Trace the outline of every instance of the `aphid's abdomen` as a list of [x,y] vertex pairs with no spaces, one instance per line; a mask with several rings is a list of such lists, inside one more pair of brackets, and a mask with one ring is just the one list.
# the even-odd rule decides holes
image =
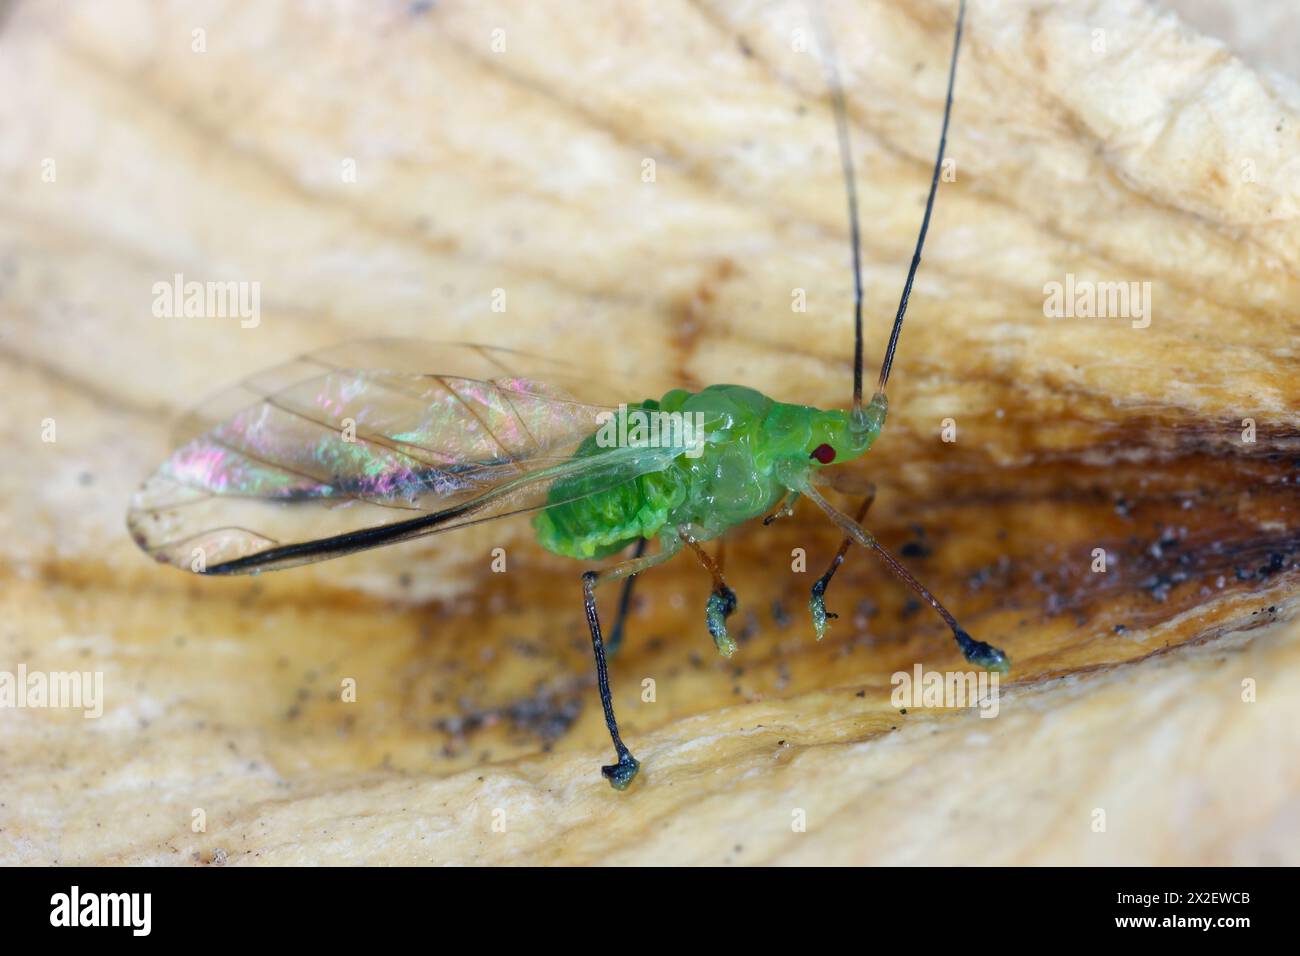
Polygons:
[[[757,451],[763,443],[763,423],[774,402],[750,388],[714,385],[695,394],[676,389],[657,401],[649,400],[628,410],[628,414],[640,410],[672,414],[693,422],[701,437],[707,434],[708,440],[639,475],[611,488],[607,474],[556,481],[549,496],[555,503],[534,517],[534,526],[542,545],[556,554],[592,560],[613,554],[640,538],[653,538],[666,525],[691,527],[694,536],[704,541],[769,509],[785,492],[772,475],[770,462],[759,464]],[[600,454],[597,436],[591,436],[574,452],[577,457]]]
[[[550,507],[535,516],[533,522],[539,542],[549,551],[563,556],[584,559],[599,559],[619,551],[639,538],[652,538],[667,523],[669,514],[684,502],[686,487],[678,468],[670,467],[660,471],[644,474],[607,489]],[[567,495],[570,489],[556,486]]]

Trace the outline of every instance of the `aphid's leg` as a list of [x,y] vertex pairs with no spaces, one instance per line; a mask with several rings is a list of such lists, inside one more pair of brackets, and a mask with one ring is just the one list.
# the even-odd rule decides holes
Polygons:
[[[617,615],[609,636],[605,641],[606,655],[611,658],[616,655],[623,640],[625,624],[630,608],[634,582],[636,581],[636,575],[632,574],[627,576],[622,589]],[[631,560],[640,559],[644,554],[648,539],[640,538],[635,546]]]
[[763,519],[762,524],[767,527],[780,518],[792,515],[794,507],[799,497],[799,493],[791,491],[779,509]]
[[811,474],[808,479],[819,488],[829,488],[846,495],[854,497],[861,496],[875,496],[876,485],[859,472],[842,469],[822,469]]
[[737,608],[737,599],[735,593],[726,583],[720,565],[712,559],[693,537],[684,531],[679,531],[680,539],[693,550],[703,566],[709,571],[713,579],[713,589],[706,607],[706,621],[709,632],[712,637],[719,652],[725,657],[730,657],[736,651],[736,644],[727,633],[726,620]]
[[[825,605],[825,592],[830,582],[842,563],[846,554],[854,539],[849,536],[845,536],[829,566],[822,576],[815,582],[811,590],[810,607],[816,634],[816,638],[819,642],[825,635],[828,620],[836,619],[838,615],[827,611]],[[875,486],[869,484],[869,488],[855,516],[855,522],[861,523],[874,500],[875,494]]]
[[591,636],[597,672],[598,688],[606,724],[619,761],[615,765],[602,766],[601,771],[615,789],[624,790],[637,774],[640,765],[622,741],[613,709],[612,695],[609,684],[605,645],[602,636],[594,595],[595,588],[603,583],[632,576],[667,560],[677,553],[680,547],[676,536],[663,535],[661,549],[654,554],[634,558],[601,572],[589,571],[582,575],[585,613]]
[[965,631],[947,609],[889,552],[880,545],[872,535],[855,520],[836,509],[810,485],[805,480],[801,490],[829,516],[855,542],[875,552],[890,570],[936,610],[952,630],[955,638],[966,659],[977,666],[1006,673],[1010,668],[1010,659],[1003,651],[987,643],[976,640]]

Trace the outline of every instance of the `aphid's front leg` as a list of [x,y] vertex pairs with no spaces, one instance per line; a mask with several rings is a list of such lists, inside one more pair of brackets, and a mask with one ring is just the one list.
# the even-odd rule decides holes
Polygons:
[[779,509],[771,514],[763,518],[762,523],[765,527],[770,525],[775,521],[781,518],[793,515],[794,506],[797,502],[799,497],[799,493],[791,491]]
[[626,789],[638,772],[640,765],[622,741],[613,709],[612,696],[609,684],[605,643],[603,639],[594,596],[595,588],[604,582],[630,577],[667,560],[678,552],[680,545],[676,536],[663,535],[661,548],[656,554],[639,556],[601,572],[589,571],[582,575],[585,613],[591,635],[598,679],[598,688],[606,724],[616,752],[617,764],[602,766],[601,772],[616,790]]
[[737,608],[737,599],[735,593],[726,583],[719,563],[714,561],[700,545],[693,536],[683,530],[679,531],[680,539],[692,549],[701,563],[710,573],[713,579],[713,589],[706,607],[706,621],[709,632],[719,652],[725,657],[730,657],[736,651],[736,645],[727,632],[726,620]]
[[820,488],[828,488],[851,497],[875,497],[876,485],[859,472],[843,469],[824,469],[808,475],[808,480]]
[[980,667],[1005,673],[1010,670],[1010,659],[1002,650],[990,644],[975,639],[961,627],[954,617],[911,573],[864,528],[852,518],[838,511],[804,479],[800,490],[819,507],[856,543],[875,552],[891,571],[935,609],[952,630],[954,637],[966,660]]
[[[838,615],[827,611],[825,605],[825,592],[831,580],[843,562],[845,556],[854,539],[846,535],[840,544],[835,555],[826,571],[814,584],[811,589],[810,606],[817,640],[820,641],[825,635],[828,620],[836,619]],[[868,488],[866,495],[855,515],[855,521],[861,523],[874,500],[875,486],[867,482]]]

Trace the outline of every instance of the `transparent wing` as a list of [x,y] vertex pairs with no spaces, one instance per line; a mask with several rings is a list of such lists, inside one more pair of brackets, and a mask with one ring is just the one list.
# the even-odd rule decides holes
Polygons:
[[318,350],[254,374],[237,385],[207,397],[179,421],[172,437],[177,447],[200,436],[255,403],[311,381],[325,373],[361,370],[427,378],[433,371],[445,377],[489,381],[518,378],[544,384],[580,403],[602,407],[662,394],[673,384],[642,381],[630,384],[627,375],[605,376],[602,372],[570,362],[513,349],[470,343],[452,343],[400,338],[377,338],[350,342]]
[[551,493],[559,479],[582,478],[571,495],[591,494],[667,465],[680,449],[613,448],[574,459],[578,445],[599,428],[599,416],[612,410],[610,390],[591,374],[561,362],[487,346],[378,340],[316,352],[259,374],[205,402],[181,424],[181,444],[133,496],[126,522],[137,544],[161,562],[208,573],[238,573],[286,567],[332,557],[570,500]]

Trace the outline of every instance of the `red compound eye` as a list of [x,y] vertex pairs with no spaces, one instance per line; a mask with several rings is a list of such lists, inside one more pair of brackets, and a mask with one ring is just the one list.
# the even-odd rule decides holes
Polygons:
[[811,456],[816,459],[822,464],[830,464],[836,459],[836,452],[834,448],[828,444],[822,444],[812,451]]

